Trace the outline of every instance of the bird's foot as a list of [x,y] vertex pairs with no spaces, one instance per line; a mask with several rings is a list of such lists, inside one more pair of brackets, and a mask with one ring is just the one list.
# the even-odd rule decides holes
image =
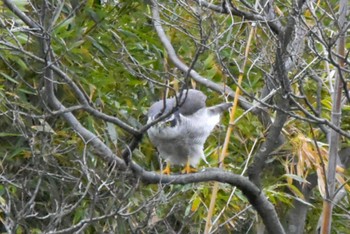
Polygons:
[[165,168],[162,172],[162,174],[170,175],[171,172],[170,165],[168,162]]
[[188,174],[192,173],[197,172],[197,169],[196,168],[192,168],[189,163],[188,161],[186,165],[184,168],[184,169],[180,172],[184,174]]

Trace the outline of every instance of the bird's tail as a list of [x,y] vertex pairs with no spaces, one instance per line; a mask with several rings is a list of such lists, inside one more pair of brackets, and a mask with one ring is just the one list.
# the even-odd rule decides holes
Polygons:
[[219,114],[225,111],[229,108],[232,107],[232,103],[222,103],[217,105],[216,105],[208,108],[208,112],[209,111],[213,114]]

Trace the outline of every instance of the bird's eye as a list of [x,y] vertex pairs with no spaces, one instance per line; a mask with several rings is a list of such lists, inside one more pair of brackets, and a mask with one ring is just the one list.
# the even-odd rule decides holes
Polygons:
[[165,125],[167,127],[175,127],[177,122],[175,118],[173,119],[172,119],[166,122]]

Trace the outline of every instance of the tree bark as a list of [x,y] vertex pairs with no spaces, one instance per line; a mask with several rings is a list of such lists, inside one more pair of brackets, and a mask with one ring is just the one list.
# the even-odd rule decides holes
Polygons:
[[[333,205],[333,201],[335,194],[335,186],[336,180],[335,180],[337,160],[338,155],[339,139],[339,133],[332,129],[331,128],[329,143],[329,158],[327,171],[327,175],[326,192],[324,201],[323,206],[323,213],[321,233],[326,234],[331,232],[332,215]],[[345,38],[346,30],[345,26],[347,11],[347,0],[341,0],[339,4],[339,14],[338,25],[339,31],[338,46],[338,67],[334,90],[332,110],[331,121],[336,127],[340,127],[341,115],[341,100],[343,87],[342,76],[342,68],[344,68],[345,60]]]

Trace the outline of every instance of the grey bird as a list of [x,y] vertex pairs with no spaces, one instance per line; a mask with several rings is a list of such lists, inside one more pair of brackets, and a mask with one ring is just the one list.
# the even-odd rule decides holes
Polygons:
[[184,170],[187,174],[191,172],[190,166],[196,167],[201,158],[207,163],[203,150],[205,141],[208,137],[214,128],[220,122],[220,114],[233,105],[230,103],[223,103],[210,107],[206,107],[206,102],[207,96],[199,90],[189,89],[179,93],[175,99],[175,97],[157,101],[149,108],[148,115],[148,123],[153,121],[162,116],[168,115],[167,117],[151,127],[147,132],[150,140],[157,149],[160,157],[167,161],[167,166],[163,173],[170,174],[170,164],[181,165],[186,165]]

